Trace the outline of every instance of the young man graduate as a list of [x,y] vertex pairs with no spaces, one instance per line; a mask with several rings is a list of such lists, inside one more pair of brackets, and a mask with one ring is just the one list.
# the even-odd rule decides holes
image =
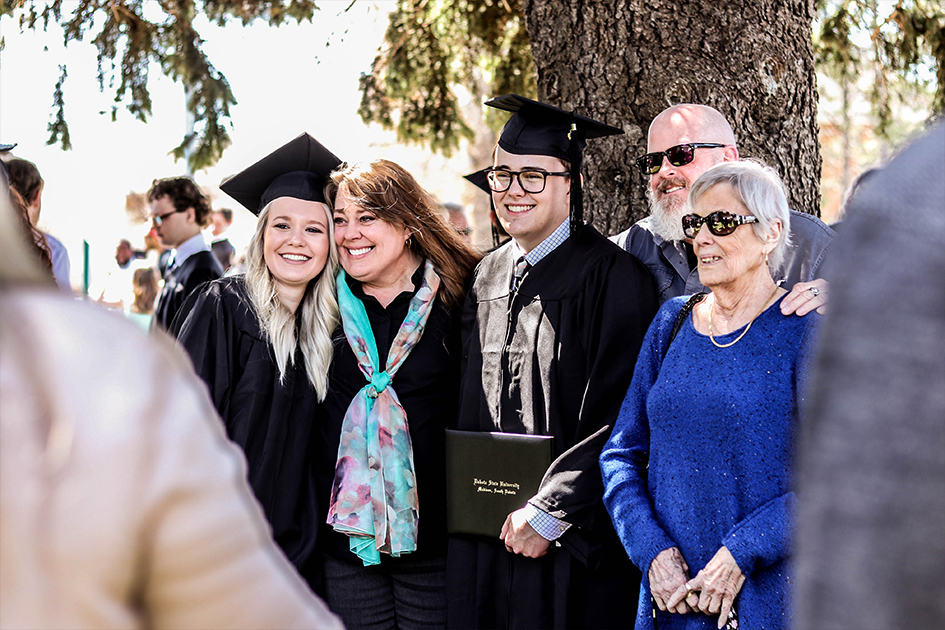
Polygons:
[[651,277],[641,263],[584,223],[580,171],[585,139],[620,134],[620,129],[512,94],[486,102],[491,106],[514,113],[501,132],[488,179],[497,216],[513,240],[486,256],[477,268],[463,315],[464,363],[459,430],[553,436],[553,457],[537,492],[524,508],[511,512],[494,538],[453,536],[450,541],[448,578],[449,627],[511,628],[632,627],[639,574],[621,548],[603,505],[598,457],[629,385],[640,344],[658,305]]

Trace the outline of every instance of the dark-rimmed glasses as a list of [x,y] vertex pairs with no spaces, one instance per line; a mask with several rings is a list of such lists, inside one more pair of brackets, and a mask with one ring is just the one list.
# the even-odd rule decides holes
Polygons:
[[524,192],[535,194],[540,193],[544,190],[547,176],[570,176],[569,171],[555,172],[550,172],[537,170],[511,171],[504,169],[490,169],[487,173],[487,179],[490,189],[495,192],[504,192],[510,189],[513,179],[517,178],[519,185]]
[[663,158],[665,155],[673,166],[685,166],[693,161],[696,148],[721,148],[727,145],[716,143],[687,143],[674,146],[664,151],[648,153],[640,157],[636,160],[638,166],[644,175],[652,175],[658,173],[661,167]]
[[152,223],[157,227],[161,227],[165,219],[170,216],[174,214],[186,211],[187,210],[175,210],[165,213],[161,215],[155,215],[151,217]]
[[757,217],[750,215],[739,215],[725,211],[716,211],[704,217],[694,214],[689,214],[682,217],[682,226],[686,237],[691,239],[695,238],[703,224],[707,225],[711,233],[716,236],[726,236],[731,234],[741,225],[755,223],[759,221]]

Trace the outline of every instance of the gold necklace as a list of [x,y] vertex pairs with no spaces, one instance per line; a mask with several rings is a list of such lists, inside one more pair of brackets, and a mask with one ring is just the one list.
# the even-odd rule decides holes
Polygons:
[[755,316],[749,321],[744,330],[736,339],[731,342],[725,344],[721,344],[715,341],[713,334],[713,320],[712,316],[716,302],[714,298],[709,314],[709,336],[712,343],[719,348],[726,348],[730,347],[742,339],[747,333],[755,319],[764,311],[768,304],[768,303],[777,292],[779,286],[775,285],[774,291],[769,296]]

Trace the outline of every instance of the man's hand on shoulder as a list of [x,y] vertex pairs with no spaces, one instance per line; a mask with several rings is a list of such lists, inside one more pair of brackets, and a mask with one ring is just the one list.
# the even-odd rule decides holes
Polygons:
[[824,279],[816,279],[810,282],[800,282],[795,285],[781,303],[781,310],[784,315],[795,314],[802,317],[815,309],[822,315],[826,313],[827,296],[830,284]]
[[505,542],[506,549],[510,552],[532,558],[539,558],[547,554],[552,542],[539,535],[528,522],[526,510],[522,508],[508,515],[503,526],[499,538]]

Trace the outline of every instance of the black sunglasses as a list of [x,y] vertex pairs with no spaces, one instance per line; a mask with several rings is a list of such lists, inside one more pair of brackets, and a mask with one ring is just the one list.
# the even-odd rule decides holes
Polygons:
[[711,233],[716,236],[726,236],[732,234],[740,225],[758,223],[758,218],[751,215],[739,215],[725,211],[716,211],[704,217],[694,214],[689,214],[682,217],[682,225],[686,238],[695,238],[704,222],[708,226]]
[[673,166],[683,166],[692,162],[694,158],[694,153],[696,148],[721,148],[727,146],[723,144],[713,143],[687,143],[674,146],[664,151],[649,153],[637,158],[637,164],[644,175],[652,175],[658,173],[662,165],[663,156],[667,157]]
[[176,210],[160,215],[155,215],[151,217],[151,221],[155,226],[160,227],[166,219],[168,217],[174,214],[187,211],[186,210]]

